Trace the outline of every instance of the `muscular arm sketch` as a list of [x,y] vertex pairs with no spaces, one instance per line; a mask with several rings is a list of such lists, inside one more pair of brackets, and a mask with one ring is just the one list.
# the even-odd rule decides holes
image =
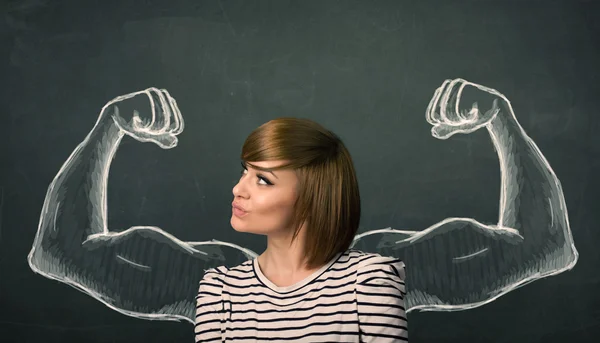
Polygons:
[[[569,227],[567,211],[560,182],[537,147],[520,126],[507,98],[495,90],[459,79],[445,81],[435,92],[425,113],[434,137],[444,140],[455,134],[467,134],[479,129],[487,129],[498,156],[501,175],[500,203],[498,223],[488,225],[471,218],[448,218],[422,231],[406,231],[390,229],[372,230],[356,236],[353,247],[401,258],[406,264],[407,282],[406,311],[417,309],[445,311],[469,309],[490,302],[502,295],[537,279],[560,273],[573,267],[578,258]],[[117,233],[107,229],[106,190],[110,164],[122,138],[127,135],[141,142],[152,142],[165,149],[176,147],[178,135],[183,128],[183,120],[176,103],[166,91],[150,88],[144,91],[130,94],[111,100],[102,110],[95,126],[62,167],[48,189],[33,247],[28,257],[31,268],[42,275],[70,285],[94,297],[117,311],[144,319],[187,320],[193,323],[197,285],[205,270],[220,265],[235,265],[255,256],[255,252],[224,242],[183,242],[156,227],[138,226]],[[150,99],[152,119],[144,122],[136,113],[128,121],[119,111],[120,106],[131,99],[146,96]],[[481,112],[478,105],[462,99],[464,92],[473,92],[478,98],[491,100],[486,112]]]
[[[215,241],[199,242],[183,242],[157,227],[147,226],[136,226],[120,232],[108,231],[106,195],[108,175],[111,162],[123,137],[127,135],[141,142],[153,142],[165,150],[177,146],[177,135],[183,130],[184,122],[174,99],[164,90],[150,88],[142,91],[115,98],[104,106],[94,127],[84,140],[76,148],[57,174],[48,189],[34,243],[28,257],[28,262],[34,271],[47,277],[70,285],[90,295],[121,313],[145,319],[178,320],[187,320],[193,323],[195,314],[195,297],[198,290],[198,284],[206,269],[220,265],[237,264],[256,255],[251,251],[228,243]],[[128,119],[118,112],[123,103],[149,98],[152,118],[144,121],[136,112]]]
[[[434,310],[443,311],[468,309],[485,304],[508,292],[537,279],[560,273],[573,267],[579,257],[571,235],[566,207],[560,182],[539,149],[519,124],[508,99],[495,90],[460,79],[447,80],[436,91],[427,109],[426,117],[432,127],[432,135],[439,139],[446,139],[457,133],[467,134],[481,128],[487,129],[499,158],[501,180],[499,217],[496,225],[487,225],[470,218],[448,218],[422,231],[407,231],[387,229],[369,231],[357,236],[354,243],[355,247],[397,257],[405,261],[407,266],[407,310]],[[481,113],[477,103],[460,102],[464,92],[472,92],[480,99],[490,98],[490,107],[485,113]]]

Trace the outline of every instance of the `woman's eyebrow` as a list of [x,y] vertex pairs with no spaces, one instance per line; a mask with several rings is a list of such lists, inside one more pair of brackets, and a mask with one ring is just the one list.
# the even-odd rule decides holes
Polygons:
[[270,170],[266,170],[274,176],[274,177],[278,179],[278,177]]
[[272,169],[264,168],[266,169],[259,169],[259,170],[267,172],[271,174],[276,178],[278,179],[278,177],[273,173]]
[[[270,173],[271,174],[276,178],[278,179],[277,175],[274,174],[272,170],[273,169],[266,168],[262,168],[260,169],[256,169],[258,170]],[[248,168],[248,166],[245,162],[241,162],[243,168]]]

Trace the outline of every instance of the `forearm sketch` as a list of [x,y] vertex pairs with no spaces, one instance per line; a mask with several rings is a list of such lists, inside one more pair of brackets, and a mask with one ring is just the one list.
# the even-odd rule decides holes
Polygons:
[[[487,225],[470,218],[448,218],[422,231],[403,231],[390,228],[365,232],[355,238],[354,246],[403,259],[407,266],[407,310],[441,311],[462,310],[480,306],[532,281],[560,273],[573,268],[579,257],[573,241],[561,185],[549,164],[533,141],[526,134],[516,119],[511,104],[504,95],[495,90],[460,79],[446,80],[436,91],[426,111],[426,118],[432,126],[432,136],[444,140],[455,134],[467,134],[481,128],[487,129],[499,158],[501,177],[501,187],[498,222],[494,225]],[[480,109],[478,103],[465,103],[460,99],[465,91],[473,92],[480,99],[490,99],[490,108]]]
[[[86,293],[119,312],[144,319],[187,320],[193,323],[198,283],[206,269],[225,264],[237,264],[255,256],[252,251],[224,242],[211,241],[201,242],[183,242],[157,227],[149,226],[136,226],[120,232],[110,232],[107,226],[107,206],[106,201],[107,183],[110,165],[122,138],[127,135],[141,142],[153,142],[165,150],[177,146],[177,136],[184,129],[184,122],[176,102],[166,90],[149,89],[115,98],[104,106],[94,127],[68,158],[50,185],[46,195],[36,236],[28,258],[29,265],[36,272],[44,276],[70,285]],[[151,118],[143,120],[136,111],[128,118],[118,110],[125,102],[147,97],[150,103]]]
[[[540,151],[518,123],[508,99],[495,90],[459,79],[445,81],[435,92],[426,112],[426,119],[433,125],[432,136],[444,140],[455,134],[467,134],[479,129],[487,129],[498,154],[501,174],[501,191],[498,223],[489,226],[471,218],[449,218],[422,231],[407,231],[391,229],[371,230],[356,236],[353,247],[403,259],[407,266],[407,311],[418,309],[444,311],[469,309],[489,302],[510,291],[537,279],[560,273],[573,267],[579,257],[570,232],[566,207],[560,183]],[[28,258],[31,269],[46,277],[71,285],[122,313],[144,319],[187,320],[193,323],[197,286],[206,269],[222,265],[236,265],[257,255],[249,249],[219,241],[183,242],[157,227],[137,226],[121,232],[110,232],[107,227],[106,192],[110,164],[122,138],[127,135],[141,142],[152,142],[167,150],[177,145],[177,135],[183,130],[184,122],[174,99],[165,90],[149,89],[112,99],[102,110],[94,128],[70,156],[49,186],[34,243]],[[148,96],[153,118],[143,121],[136,112],[129,118],[120,113],[120,106],[131,99]],[[489,108],[480,110],[478,104],[460,102],[465,89],[490,100]]]

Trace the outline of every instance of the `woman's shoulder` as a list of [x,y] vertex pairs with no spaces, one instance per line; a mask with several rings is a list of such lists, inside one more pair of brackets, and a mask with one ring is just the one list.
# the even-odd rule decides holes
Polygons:
[[235,266],[222,265],[206,269],[202,278],[199,285],[206,285],[214,287],[222,287],[223,283],[225,283],[227,279],[232,277],[234,278],[242,276],[252,272],[252,259]]
[[349,248],[345,253],[350,260],[358,261],[359,265],[364,266],[376,264],[404,264],[403,260],[397,257],[393,256],[383,255],[379,253],[363,251],[358,249],[353,248]]
[[359,282],[364,279],[377,275],[379,277],[390,277],[399,280],[405,280],[405,265],[404,261],[396,257],[383,255],[379,253],[361,251],[361,250],[351,248],[346,252],[349,260],[353,260],[356,267],[357,275],[357,281]]

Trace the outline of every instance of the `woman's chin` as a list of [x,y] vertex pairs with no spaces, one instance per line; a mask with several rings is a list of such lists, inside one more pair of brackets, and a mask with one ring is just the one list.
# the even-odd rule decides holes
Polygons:
[[243,223],[240,223],[239,218],[238,218],[233,215],[232,216],[230,220],[230,224],[233,229],[238,232],[248,232],[245,224],[244,226]]

